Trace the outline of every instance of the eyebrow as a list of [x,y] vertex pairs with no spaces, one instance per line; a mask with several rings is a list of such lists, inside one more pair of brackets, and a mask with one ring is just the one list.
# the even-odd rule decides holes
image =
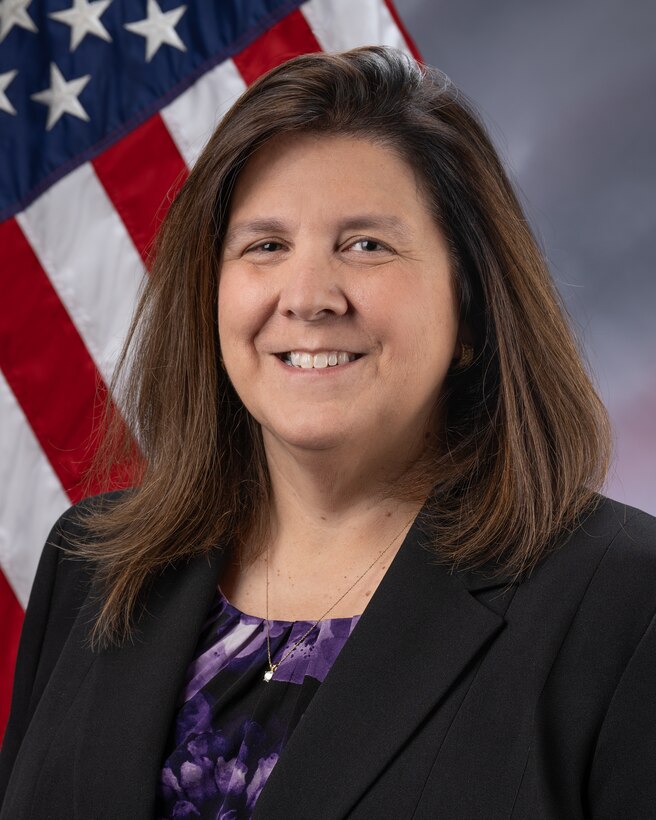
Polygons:
[[280,233],[284,232],[286,228],[285,223],[281,220],[270,218],[265,218],[261,219],[257,219],[236,223],[228,227],[225,240],[229,241],[240,238],[242,235],[246,235],[264,233]]
[[368,214],[363,214],[347,218],[338,223],[338,227],[340,231],[353,230],[382,230],[391,232],[402,238],[407,238],[411,232],[409,225],[401,219],[392,215]]
[[[366,231],[371,230],[382,230],[393,233],[400,238],[406,239],[411,233],[408,224],[401,219],[392,215],[370,214],[362,214],[348,217],[336,222],[335,226],[339,232],[354,230]],[[255,234],[278,234],[285,233],[288,229],[288,225],[282,220],[274,218],[256,218],[256,219],[238,222],[228,228],[225,238],[225,243],[231,243],[248,236]]]

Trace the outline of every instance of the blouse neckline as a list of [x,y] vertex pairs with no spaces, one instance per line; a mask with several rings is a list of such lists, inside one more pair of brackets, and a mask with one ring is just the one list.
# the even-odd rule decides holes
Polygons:
[[[326,618],[319,621],[307,620],[303,619],[299,620],[291,620],[269,619],[269,625],[277,625],[281,627],[290,626],[297,624],[309,624],[350,623],[361,617],[361,613],[356,615],[331,618]],[[244,622],[259,623],[263,623],[268,619],[247,613],[235,606],[229,601],[219,585],[217,585],[218,594],[222,602],[224,609],[232,613]]]

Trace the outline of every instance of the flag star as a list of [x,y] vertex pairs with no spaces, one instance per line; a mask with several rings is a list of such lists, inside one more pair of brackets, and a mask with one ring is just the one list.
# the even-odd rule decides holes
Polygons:
[[18,26],[28,31],[36,33],[38,29],[28,14],[27,9],[32,0],[0,0],[0,42],[2,42],[14,26]]
[[145,38],[146,42],[146,62],[150,61],[162,44],[167,44],[182,51],[186,51],[185,45],[175,30],[175,27],[186,10],[185,4],[167,12],[162,12],[155,0],[147,0],[147,18],[131,23],[123,24],[126,29]]
[[74,51],[87,34],[92,34],[108,42],[113,41],[100,18],[113,0],[96,0],[92,2],[85,0],[73,0],[72,8],[48,14],[50,17],[71,27],[70,52]]
[[89,116],[77,98],[92,77],[87,75],[71,80],[67,82],[56,65],[51,62],[50,71],[50,88],[31,95],[31,99],[48,106],[49,108],[46,130],[50,130],[66,112],[85,121],[89,121]]
[[13,115],[17,113],[15,109],[5,93],[6,89],[18,73],[17,69],[0,74],[0,111],[3,111]]

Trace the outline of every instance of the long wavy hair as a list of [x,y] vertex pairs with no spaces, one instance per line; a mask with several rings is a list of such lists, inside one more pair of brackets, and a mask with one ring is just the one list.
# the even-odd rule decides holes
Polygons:
[[399,498],[431,492],[430,521],[436,556],[457,568],[491,562],[513,578],[530,571],[563,532],[573,527],[593,502],[606,474],[611,446],[607,415],[590,381],[542,255],[493,146],[470,103],[444,75],[390,48],[369,47],[336,54],[311,54],[292,59],[264,75],[241,96],[219,124],[167,214],[155,245],[154,258],[116,374],[113,392],[121,394],[121,417],[111,418],[99,458],[108,475],[120,466],[135,475],[135,489],[86,510],[87,538],[75,547],[78,555],[93,559],[102,602],[92,636],[97,647],[121,642],[129,637],[147,582],[166,566],[227,542],[236,550],[265,544],[270,506],[270,487],[260,428],[248,413],[221,366],[217,310],[220,253],[233,186],[249,157],[272,137],[287,134],[347,135],[381,143],[397,153],[414,171],[449,246],[462,321],[472,336],[475,356],[470,366],[449,372],[440,401],[441,448],[431,450],[397,487]]

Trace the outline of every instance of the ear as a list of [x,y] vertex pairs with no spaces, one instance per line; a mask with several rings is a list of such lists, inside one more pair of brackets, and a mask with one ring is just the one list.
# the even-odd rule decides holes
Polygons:
[[475,342],[476,342],[474,334],[471,328],[467,322],[460,322],[458,333],[458,342],[460,345],[467,344],[473,347],[476,346]]
[[461,323],[458,333],[451,366],[452,369],[462,369],[470,365],[474,357],[475,346],[473,333],[467,323]]

